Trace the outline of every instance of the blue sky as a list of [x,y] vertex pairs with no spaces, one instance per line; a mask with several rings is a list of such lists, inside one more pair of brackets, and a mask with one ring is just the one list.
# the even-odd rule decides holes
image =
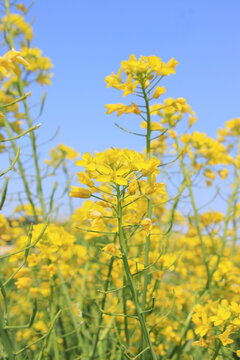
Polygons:
[[[35,35],[34,44],[39,47],[51,58],[54,65],[54,75],[51,88],[47,89],[48,95],[44,113],[41,120],[43,124],[41,131],[42,138],[49,136],[60,125],[60,133],[54,143],[63,142],[74,147],[82,154],[86,151],[102,150],[110,146],[128,147],[140,150],[143,146],[139,139],[123,133],[112,124],[116,119],[114,115],[105,115],[105,103],[124,102],[121,92],[113,89],[107,89],[104,80],[107,75],[118,70],[121,61],[129,58],[132,53],[137,56],[154,54],[167,61],[172,57],[179,61],[175,75],[166,78],[162,83],[167,89],[166,97],[185,97],[200,118],[193,128],[214,136],[218,127],[222,126],[225,120],[240,116],[239,98],[240,92],[240,74],[239,19],[240,1],[234,0],[229,2],[212,0],[213,1],[176,0],[170,1],[154,0],[92,1],[36,0],[31,12],[37,16],[33,26]],[[127,127],[129,122],[137,126],[137,121],[129,116],[118,119],[121,125]]]
[[[50,148],[61,142],[73,147],[81,153],[87,152],[101,151],[111,146],[133,148],[141,152],[144,146],[142,139],[125,133],[114,126],[115,115],[106,115],[105,104],[131,101],[122,97],[122,92],[114,89],[107,89],[104,78],[112,72],[117,72],[121,61],[128,59],[130,54],[141,55],[156,55],[166,61],[173,57],[179,61],[175,75],[167,76],[161,83],[167,88],[166,97],[185,97],[199,117],[193,128],[214,137],[217,130],[227,120],[240,116],[239,96],[240,92],[240,69],[239,22],[240,4],[239,0],[232,0],[228,2],[221,0],[174,0],[170,1],[154,0],[128,0],[117,1],[109,0],[95,1],[71,0],[67,2],[62,0],[36,0],[28,16],[29,21],[36,15],[33,26],[34,34],[33,45],[43,50],[43,54],[49,56],[54,64],[52,86],[38,90],[34,87],[30,103],[36,102],[43,90],[48,92],[45,108],[41,119],[42,127],[37,131],[40,143],[51,137],[60,125],[60,130],[56,139],[40,148],[42,158],[46,158]],[[139,121],[135,116],[129,115],[118,118],[118,124],[129,129],[138,129]],[[77,185],[76,176],[73,185]],[[16,182],[10,182],[15,186]]]

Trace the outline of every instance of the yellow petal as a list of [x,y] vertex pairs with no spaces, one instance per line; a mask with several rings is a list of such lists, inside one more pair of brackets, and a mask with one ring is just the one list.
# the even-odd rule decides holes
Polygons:
[[70,197],[85,198],[90,198],[91,196],[91,191],[87,190],[89,189],[78,187],[72,186],[71,185],[72,189],[69,194]]
[[114,180],[115,183],[119,185],[127,185],[128,183],[128,182],[125,178],[117,176],[116,176]]
[[96,181],[103,182],[110,182],[111,180],[111,176],[107,175],[100,175],[96,177]]
[[109,167],[105,165],[100,165],[96,168],[98,169],[100,173],[105,174],[106,174],[106,175],[111,173],[112,171],[113,170]]

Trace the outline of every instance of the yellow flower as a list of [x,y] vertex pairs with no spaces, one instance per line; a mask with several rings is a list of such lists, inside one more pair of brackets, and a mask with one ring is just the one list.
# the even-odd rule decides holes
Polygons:
[[20,3],[16,5],[16,8],[21,11],[25,14],[27,13],[27,10],[23,3]]
[[155,72],[157,76],[163,76],[170,75],[172,72],[174,75],[175,71],[175,67],[176,67],[178,63],[174,58],[170,59],[168,63],[167,64],[163,62],[160,58],[154,55],[147,57],[142,57],[146,62],[151,70]]
[[177,62],[174,58],[171,58],[168,62],[164,68],[163,66],[162,74],[165,75],[175,74],[176,73],[175,68],[178,64],[178,60]]
[[142,173],[143,176],[148,176],[152,174],[155,175],[159,173],[159,171],[158,167],[161,161],[154,156],[149,160],[137,160],[135,164]]
[[200,340],[198,341],[193,342],[192,345],[195,346],[200,346],[204,348],[207,348],[208,347],[207,344],[203,338],[204,337],[200,337]]
[[138,61],[135,56],[136,55],[130,55],[129,60],[127,61],[123,61],[121,62],[121,66],[125,71],[126,69],[126,73],[132,73],[136,74],[139,73],[143,73],[147,72],[148,68],[147,64],[144,62],[142,58],[141,57]]
[[161,104],[153,104],[155,105],[151,105],[150,108],[149,106],[151,115],[157,115],[159,112],[163,107],[163,105]]
[[134,195],[136,192],[138,188],[138,183],[136,179],[133,179],[130,183],[127,190],[130,195]]
[[64,153],[66,159],[71,160],[75,159],[75,158],[79,157],[80,154],[75,150],[73,148],[62,143],[60,143],[57,148],[58,149]]
[[[31,25],[27,23],[21,15],[17,14],[10,14],[10,22],[13,26],[14,35],[24,34],[25,40],[27,41],[31,41],[33,34],[32,30]],[[6,16],[2,18],[2,23],[1,27],[3,31],[6,31],[8,28],[8,20],[7,16]]]
[[122,70],[121,68],[116,76],[114,73],[113,73],[105,78],[105,82],[107,82],[107,88],[112,87],[120,90],[124,88],[124,85],[122,83],[122,78],[121,74]]
[[138,115],[141,113],[141,112],[137,105],[133,102],[131,102],[131,106],[128,106],[128,108],[126,112],[127,114],[130,113],[134,113]]
[[18,289],[28,289],[31,281],[32,280],[28,277],[23,277],[19,278],[16,282],[16,285]]
[[21,74],[21,70],[18,64],[20,64],[26,67],[28,66],[28,62],[21,56],[21,53],[13,49],[9,51],[2,57],[0,57],[0,73],[2,76],[9,77],[11,73],[12,74],[16,74],[18,76],[22,75]]
[[203,310],[202,312],[198,312],[194,314],[193,313],[192,320],[196,326],[195,333],[200,335],[202,337],[207,334],[207,333],[211,328],[211,323],[209,318],[208,317],[207,313]]
[[106,104],[105,106],[107,109],[107,114],[111,114],[116,111],[118,111],[117,117],[118,116],[119,116],[125,112],[127,106],[123,104],[119,103],[117,104]]
[[153,94],[153,98],[156,99],[158,99],[162,94],[166,92],[166,89],[163,85],[162,87],[158,86],[157,86]]
[[236,318],[232,320],[232,324],[237,326],[238,328],[240,325],[240,318]]
[[48,328],[46,324],[41,320],[34,322],[34,329],[38,331],[40,331],[44,333],[47,332]]
[[126,114],[133,113],[137,114],[137,115],[141,113],[140,109],[138,108],[136,104],[132,102],[131,105],[132,106],[125,105],[120,103],[116,104],[107,104],[104,106],[108,109],[107,114],[111,114],[116,111],[117,111],[117,116],[119,116],[125,113]]
[[230,120],[226,122],[225,127],[227,137],[228,136],[239,136],[240,134],[240,118],[236,118],[231,120]]
[[33,72],[39,71],[43,72],[44,71],[48,72],[53,66],[53,65],[48,57],[44,56],[42,56],[42,52],[40,49],[32,47],[30,48],[24,45],[21,49],[21,55],[25,57],[28,62],[28,70],[31,71],[35,71]]
[[101,212],[96,210],[90,209],[88,215],[89,213],[89,218],[92,219],[98,219],[103,218],[103,216]]
[[138,83],[137,81],[132,82],[132,77],[133,76],[129,75],[127,76],[127,80],[125,84],[124,85],[124,89],[123,87],[124,91],[123,96],[124,97],[132,93],[135,89]]
[[228,169],[221,169],[223,170],[219,170],[218,173],[222,180],[223,178],[223,180],[228,177],[229,171]]
[[107,259],[111,258],[111,256],[115,256],[119,257],[121,256],[121,252],[119,248],[120,247],[115,244],[111,243],[107,245],[103,248],[102,247],[102,251]]
[[[163,131],[164,129],[163,125],[158,122],[154,122],[152,120],[150,125],[151,127],[151,131]],[[141,128],[146,129],[147,129],[147,123],[146,121],[142,121],[141,126]]]
[[214,321],[214,325],[217,326],[221,324],[231,316],[231,313],[225,305],[226,304],[220,304],[222,305],[218,305],[217,314],[214,316],[210,317],[210,319],[213,323]]
[[185,134],[181,136],[181,141],[186,145],[190,143],[192,147],[196,152],[196,156],[203,158],[206,164],[206,160],[209,165],[215,165],[222,164],[224,165],[231,164],[233,161],[232,157],[230,156],[226,147],[222,144],[210,137],[207,137],[205,133],[200,133],[195,131],[191,134]]
[[216,175],[215,174],[211,169],[206,169],[204,172],[205,177],[210,178],[208,179],[214,180]]
[[39,73],[36,79],[37,83],[42,86],[43,85],[49,85],[47,86],[51,85],[51,80],[52,74],[45,74],[41,72],[40,75]]
[[189,129],[197,120],[197,116],[195,116],[189,115],[188,122]]
[[85,185],[92,187],[94,186],[94,183],[88,175],[81,171],[82,172],[77,173],[78,179],[79,182]]
[[168,132],[169,136],[173,139],[176,139],[177,137],[177,132],[175,130],[172,129],[168,130]]
[[237,314],[240,315],[240,305],[233,301],[232,300],[230,307],[230,308],[232,312]]
[[151,219],[147,218],[143,219],[141,222],[141,227],[142,225],[144,229],[147,233],[148,235],[151,230],[152,228],[152,223]]
[[224,346],[225,346],[234,342],[235,341],[230,338],[229,339],[229,334],[230,336],[231,332],[228,328],[227,330],[223,332],[223,333],[219,335],[219,339],[220,339],[223,345]]
[[72,189],[69,194],[69,196],[73,197],[82,198],[90,198],[92,194],[90,190],[80,187],[71,186],[72,188]]
[[56,147],[51,149],[50,151],[50,155],[51,159],[50,160],[46,159],[44,159],[44,163],[45,163],[55,168],[59,168],[58,167],[61,163],[65,164],[66,163],[62,161],[65,160],[72,160],[79,156],[80,154],[75,150],[71,147],[64,145],[66,144],[61,143]]

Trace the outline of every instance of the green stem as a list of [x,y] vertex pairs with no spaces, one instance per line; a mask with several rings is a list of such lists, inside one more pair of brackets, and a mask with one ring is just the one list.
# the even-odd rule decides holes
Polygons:
[[240,183],[240,177],[238,177],[234,185],[233,191],[230,197],[228,202],[228,206],[226,215],[225,219],[223,235],[222,239],[222,243],[217,260],[212,269],[209,275],[209,284],[205,285],[209,287],[209,286],[214,274],[217,269],[221,259],[223,255],[223,252],[227,242],[227,237],[228,227],[232,214],[232,204],[237,197],[239,189]]
[[[126,287],[127,281],[124,273],[123,278],[123,287],[122,291],[123,305],[123,311],[125,315],[127,315],[127,304],[126,291]],[[128,322],[128,317],[126,316],[124,318],[124,329],[125,333],[126,341],[127,346],[129,346],[129,339]]]
[[141,308],[140,303],[133,279],[128,262],[127,253],[127,249],[124,236],[122,224],[122,210],[120,192],[119,185],[117,188],[117,195],[118,217],[118,227],[119,241],[122,254],[122,258],[123,266],[127,281],[129,287],[131,292],[133,301],[135,305],[136,313],[141,326],[141,330],[150,352],[151,356],[151,360],[157,360],[156,354],[155,354],[148,330],[146,324],[145,320],[144,313]]
[[2,310],[0,305],[0,337],[4,350],[7,354],[8,356],[8,360],[13,360],[15,359],[13,345],[10,337],[7,330],[4,329],[4,318]]
[[[198,212],[192,188],[191,181],[184,165],[183,159],[184,158],[180,157],[180,167],[184,176],[189,192],[191,200],[192,207],[193,209],[196,227],[198,235],[200,240],[201,248],[203,256],[203,261],[206,269],[207,275],[207,289],[210,284],[209,279],[210,281],[210,272],[208,263],[207,254],[204,242],[200,225],[200,221]],[[180,149],[178,139],[176,139],[177,150],[179,154],[180,153]]]
[[[42,183],[38,161],[37,151],[36,146],[36,140],[34,132],[30,132],[30,136],[33,153],[34,163],[36,172],[37,184],[37,190],[39,197],[41,205],[43,217],[45,221],[47,218],[46,210],[45,205],[42,187]],[[32,122],[30,117],[29,110],[26,100],[24,97],[24,92],[23,83],[21,78],[18,78],[18,89],[20,97],[23,97],[23,101],[26,118],[28,125],[29,128],[33,127],[32,126]],[[5,0],[6,14],[7,18],[8,32],[8,39],[10,47],[10,48],[14,48],[14,39],[10,18],[10,11],[9,0]]]
[[[23,182],[26,194],[29,202],[32,208],[34,220],[38,223],[38,217],[33,199],[32,200],[32,196],[28,183],[25,173],[25,171],[19,156],[17,157],[17,161],[19,169]],[[5,128],[6,128],[8,135],[11,139],[13,136],[8,122],[4,117],[3,119]],[[14,140],[11,140],[11,143],[15,156],[17,156],[18,150]]]
[[212,357],[211,360],[215,360],[216,359],[218,355],[222,344],[220,340],[218,340],[218,344]]
[[[65,335],[66,335],[63,322],[61,317],[59,317],[59,328],[60,326],[61,335],[63,342],[63,346],[66,360],[70,360],[70,356],[67,351],[66,351],[68,347],[67,340]],[[60,309],[59,307],[58,310]]]
[[[60,359],[59,354],[57,342],[55,330],[55,328],[53,327],[51,335],[51,344],[53,348],[54,355],[54,359],[58,360]],[[51,286],[51,290],[50,307],[50,317],[51,323],[53,323],[55,308],[54,301],[55,303],[54,296],[55,296],[54,292],[53,283]]]
[[[184,191],[187,186],[186,180],[184,178],[179,189],[178,195],[176,197],[172,206],[172,207],[170,211],[169,220],[167,221],[168,231],[167,238],[166,236],[165,251],[166,251],[168,247],[168,242],[171,235],[172,225],[173,227],[175,214],[180,198]],[[159,250],[160,252],[160,249]]]
[[[146,240],[145,247],[145,251],[144,266],[146,269],[144,273],[144,283],[143,287],[142,304],[142,308],[144,312],[146,305],[147,291],[149,280],[149,272],[147,268],[148,268],[149,262],[150,240],[150,235],[147,235]],[[148,161],[151,157],[151,118],[148,97],[143,83],[142,82],[141,86],[145,102],[146,109],[147,115],[147,123],[146,144],[146,158]],[[152,198],[151,194],[148,198],[147,216],[150,220],[152,216]],[[140,350],[143,350],[144,347],[143,334],[142,332],[140,347]],[[148,182],[149,184],[151,180],[151,176],[148,176]],[[145,355],[145,354],[141,355],[144,359]],[[144,319],[145,317],[145,312],[143,315]]]
[[149,105],[149,101],[145,90],[144,85],[142,85],[142,90],[145,102],[146,109],[147,115],[147,125],[146,142],[146,155],[147,159],[150,159],[151,155],[151,118]]
[[69,310],[70,317],[72,321],[73,326],[75,330],[76,336],[77,336],[78,346],[81,347],[81,350],[84,351],[85,347],[81,336],[79,331],[79,327],[77,323],[76,318],[72,305],[71,301],[66,284],[63,277],[59,267],[58,265],[57,274],[59,278],[62,291],[62,292]]
[[[37,184],[37,190],[39,197],[42,211],[43,219],[46,220],[47,218],[46,208],[44,198],[42,185],[42,181],[40,171],[37,152],[36,141],[35,133],[31,130],[30,135],[31,143],[33,152],[33,156],[36,174]],[[29,110],[26,99],[23,100],[23,101],[26,118],[28,125],[29,128],[33,127],[32,126],[32,121],[30,117]],[[24,96],[24,92],[23,85],[21,78],[18,79],[18,84],[19,94],[20,96]]]
[[[103,312],[100,312],[98,322],[97,328],[97,332],[93,348],[93,351],[90,360],[92,360],[94,359],[97,348],[97,345],[99,340],[100,330],[103,318]],[[111,273],[114,260],[114,257],[112,257],[109,265],[107,278],[105,282],[104,291],[106,292],[108,289],[109,284],[110,280]],[[101,306],[102,307],[100,308],[104,310],[107,294],[108,293],[104,293],[102,300]]]
[[8,184],[9,179],[8,176],[5,180],[5,183],[3,189],[1,198],[0,203],[0,211],[1,211],[5,201],[6,197]]
[[9,44],[12,49],[14,48],[14,42],[12,29],[10,19],[10,8],[9,1],[7,0],[5,0],[5,4],[7,20],[8,32],[8,38]]

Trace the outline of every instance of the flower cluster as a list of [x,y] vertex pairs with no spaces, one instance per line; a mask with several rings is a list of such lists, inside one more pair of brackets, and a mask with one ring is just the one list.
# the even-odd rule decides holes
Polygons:
[[[89,188],[85,188],[72,186],[72,190],[69,196],[83,198],[89,198],[93,193],[98,192],[103,193],[103,197],[105,196],[103,188],[95,183],[107,183],[115,187],[118,185],[127,187],[129,185],[130,192],[136,192],[137,188],[137,184],[135,181],[135,190],[133,190],[134,186],[132,182],[134,180],[143,178],[151,175],[156,176],[159,172],[158,166],[160,162],[155,156],[148,160],[144,160],[144,155],[133,150],[123,149],[125,150],[117,149],[110,149],[103,152],[92,155],[85,153],[82,158],[82,160],[77,161],[76,165],[81,166],[85,168],[85,174],[82,170],[78,174],[78,181]],[[151,186],[153,187],[155,183]]]
[[45,158],[44,163],[52,167],[56,170],[61,164],[65,164],[66,160],[74,160],[80,156],[80,154],[75,150],[73,148],[61,143],[56,147],[51,149],[50,152],[50,160]]
[[1,81],[4,77],[8,77],[13,74],[14,74],[18,76],[21,76],[21,69],[19,66],[19,64],[23,65],[24,67],[28,67],[29,65],[27,61],[23,58],[21,52],[20,52],[13,49],[4,54],[1,58],[0,56],[0,71]]
[[[240,178],[239,118],[229,120],[218,133],[218,141],[198,131],[177,135],[181,124],[189,129],[197,119],[196,114],[184,98],[164,98],[167,89],[159,82],[175,72],[177,61],[173,58],[166,63],[156,56],[142,56],[138,59],[133,55],[126,61],[122,61],[119,71],[106,77],[107,86],[123,91],[123,97],[137,95],[137,99],[128,103],[106,104],[107,114],[134,114],[141,118],[141,134],[120,128],[145,140],[144,151],[114,148],[92,154],[86,152],[75,164],[81,168],[76,175],[81,186],[72,186],[69,201],[70,217],[57,223],[58,204],[55,200],[56,182],[47,199],[43,196],[42,181],[62,170],[67,186],[61,186],[61,198],[67,192],[72,179],[68,169],[69,160],[76,160],[81,155],[71,147],[61,144],[51,150],[44,169],[39,168],[34,134],[30,133],[36,172],[36,193],[32,189],[33,179],[29,181],[19,157],[18,169],[23,180],[26,197],[19,192],[19,204],[15,209],[13,218],[0,217],[0,258],[1,264],[0,333],[5,335],[0,339],[0,357],[11,359],[20,354],[25,358],[88,359],[161,359],[229,359],[240,357],[239,339],[240,317],[239,292],[240,248],[238,243],[240,208],[239,194]],[[6,130],[11,139],[27,124],[29,129],[32,124],[24,92],[26,87],[33,81],[50,86],[52,63],[39,48],[30,46],[34,31],[24,18],[28,11],[25,5],[13,3],[19,14],[8,14],[2,20],[1,29],[11,50],[0,58],[0,80],[4,80],[0,94],[3,112],[0,116],[1,140]],[[226,179],[224,189],[217,188],[214,198],[223,199],[226,206],[219,211],[197,202],[202,177],[208,185]],[[85,199],[77,209],[73,208],[72,198]],[[17,52],[10,43],[18,39],[21,43]],[[19,98],[24,101],[24,113],[20,113]],[[16,144],[11,140],[12,154],[16,155]],[[15,119],[9,122],[9,115]],[[40,113],[44,103],[43,96]]]
[[[23,35],[26,42],[27,42],[31,41],[33,37],[33,33],[32,28],[30,24],[26,22],[23,16],[19,14],[10,14],[10,21],[12,25],[13,36],[15,37],[17,36],[21,36]],[[4,31],[2,32],[8,31],[8,18],[9,17],[5,16],[2,18],[1,31]]]
[[200,335],[200,339],[193,344],[203,347],[208,348],[214,347],[214,343],[219,339],[224,347],[229,347],[227,346],[234,343],[234,349],[231,345],[231,353],[235,352],[239,358],[240,352],[238,342],[238,338],[235,336],[239,333],[240,323],[240,306],[237,302],[233,301],[230,303],[224,298],[221,302],[217,301],[212,301],[210,300],[204,305],[197,304],[194,309],[194,313],[192,319],[195,326],[195,334]]
[[[121,66],[117,74],[113,73],[105,78],[105,80],[107,83],[107,87],[113,87],[120,90],[124,91],[123,95],[124,97],[134,92],[138,85],[141,87],[147,88],[151,80],[159,76],[167,76],[171,74],[175,74],[175,67],[177,66],[178,62],[173,58],[166,63],[163,62],[159,57],[155,56],[141,56],[138,61],[135,56],[136,55],[131,55],[128,61],[121,61]],[[156,98],[161,95],[164,91],[160,89],[155,91],[154,97]],[[125,83],[123,79],[123,74],[127,75]]]

